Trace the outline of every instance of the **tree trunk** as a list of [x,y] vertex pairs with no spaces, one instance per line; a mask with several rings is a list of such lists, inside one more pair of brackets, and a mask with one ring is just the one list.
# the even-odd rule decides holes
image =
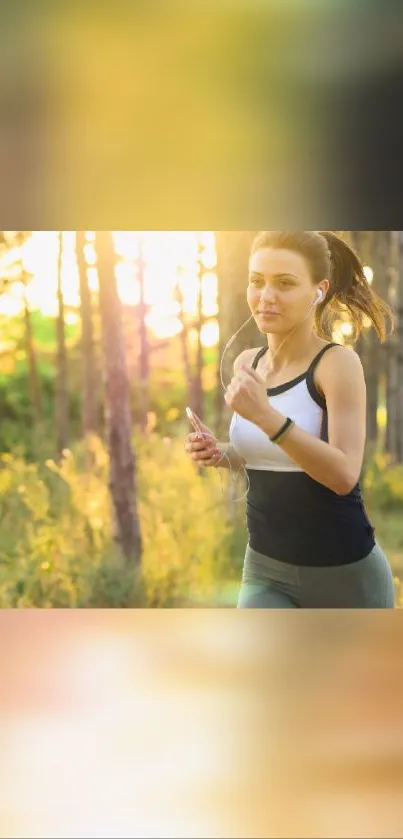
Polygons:
[[[395,461],[397,457],[397,444],[398,438],[397,415],[398,381],[398,324],[396,324],[397,331],[393,333],[386,344],[387,356],[386,397],[386,407],[387,419],[385,445],[386,451]],[[391,231],[392,248],[391,261],[388,274],[387,300],[392,309],[396,312],[399,295],[398,285],[401,279],[399,273],[399,232]]]
[[[225,407],[224,394],[220,374],[220,363],[225,346],[230,338],[250,316],[250,312],[246,298],[248,279],[248,267],[251,244],[256,235],[256,231],[216,231],[216,238],[219,321],[219,338],[217,376],[217,394],[215,432],[220,437],[224,432],[224,411]],[[228,386],[233,374],[233,363],[237,355],[245,348],[265,345],[265,337],[258,329],[255,322],[251,320],[241,331],[232,345],[226,351],[222,369],[224,385]]]
[[[361,261],[363,261],[363,253],[362,241],[365,234],[363,231],[349,231],[347,237],[347,241],[351,246]],[[368,336],[364,330],[359,337],[355,345],[355,349],[360,357],[365,371],[366,357]]]
[[140,293],[140,298],[138,310],[139,314],[139,330],[140,352],[139,357],[140,379],[140,427],[143,433],[146,431],[148,422],[149,399],[150,359],[150,348],[146,322],[147,306],[145,302],[144,283],[144,271],[145,265],[141,245],[140,246],[140,254],[137,262],[138,268],[138,277]]
[[186,404],[190,406],[193,398],[193,379],[189,348],[189,333],[188,326],[184,309],[184,300],[182,291],[179,282],[175,285],[174,296],[180,307],[179,314],[179,318],[182,325],[182,329],[180,333],[181,346],[182,350],[182,356],[186,385]]
[[65,336],[65,314],[62,284],[63,233],[60,230],[59,235],[58,270],[57,295],[58,303],[57,328],[57,373],[56,396],[56,427],[57,449],[60,458],[64,449],[68,448],[69,438],[69,403],[67,369],[67,360]]
[[84,248],[85,244],[85,231],[76,231],[76,254],[79,277],[81,325],[82,332],[81,337],[82,379],[83,384],[82,407],[82,427],[84,439],[90,434],[98,432],[97,403],[98,378],[95,360],[95,352],[93,326],[93,318],[91,294],[88,282]]
[[98,257],[98,265],[105,386],[105,418],[110,461],[110,476],[109,485],[115,517],[115,536],[122,550],[127,563],[137,568],[140,567],[142,546],[136,499],[136,462],[131,440],[130,391],[122,323],[121,303],[118,296],[115,275],[115,258],[111,231],[97,231],[96,236],[96,246]]
[[[203,267],[199,256],[198,264],[198,285],[197,308],[197,336],[196,359],[195,373],[193,383],[193,392],[192,407],[196,414],[203,420],[204,410],[203,385],[203,351],[202,338],[203,316],[202,306],[203,304],[202,283],[203,277]],[[199,245],[199,255],[202,249]]]
[[[31,311],[28,302],[27,295],[25,292],[24,303],[24,316],[25,326],[26,348],[28,364],[29,378],[29,385],[32,415],[33,421],[36,426],[40,424],[43,418],[43,414],[41,394],[36,353],[34,341]],[[22,277],[25,287],[28,281],[28,276],[24,271]]]
[[399,263],[397,289],[397,293],[395,302],[396,324],[396,366],[397,370],[396,377],[397,382],[396,403],[396,458],[399,463],[403,463],[403,231],[399,231],[398,235],[399,255],[398,253]]
[[[377,418],[378,410],[381,400],[385,393],[386,357],[385,347],[380,343],[374,329],[372,327],[369,336],[367,367],[367,433],[369,443],[376,446],[379,442],[379,431]],[[372,245],[372,259],[371,266],[373,270],[373,289],[385,299],[387,293],[387,287],[388,271],[390,263],[390,233],[386,231],[375,231],[371,233]]]
[[[392,240],[390,231],[376,231],[373,233],[374,245],[374,262],[373,266],[374,272],[374,290],[386,301],[388,297],[388,293],[389,277],[392,254]],[[378,361],[377,411],[381,406],[386,407],[387,397],[388,361],[388,344],[381,344],[372,328],[372,347],[376,349],[376,353]],[[378,425],[378,429],[377,444],[383,448],[385,447],[386,428]]]
[[[367,445],[372,448],[376,445],[378,437],[378,427],[377,414],[379,394],[380,359],[379,342],[373,328],[369,330],[364,327],[364,331],[357,344],[356,349],[360,356],[363,366],[366,384],[367,398],[367,407],[366,416],[367,420],[366,435]],[[377,285],[382,268],[377,249],[377,244],[375,240],[376,232],[370,231],[354,231],[353,236],[356,246],[357,253],[363,265],[369,265],[373,271],[373,285]]]

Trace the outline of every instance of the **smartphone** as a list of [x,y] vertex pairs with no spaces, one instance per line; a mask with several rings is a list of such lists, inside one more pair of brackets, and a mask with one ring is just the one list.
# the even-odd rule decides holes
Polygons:
[[190,407],[186,407],[186,414],[196,432],[203,438],[208,435],[204,434],[197,421]]

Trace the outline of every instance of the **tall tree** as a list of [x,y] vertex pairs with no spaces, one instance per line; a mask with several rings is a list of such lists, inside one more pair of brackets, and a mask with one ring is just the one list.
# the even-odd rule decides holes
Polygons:
[[140,296],[138,309],[139,321],[139,342],[140,346],[139,359],[139,368],[140,414],[140,427],[143,432],[146,431],[148,422],[149,398],[150,358],[150,347],[147,329],[146,318],[148,308],[145,299],[145,265],[143,251],[143,246],[141,240],[139,242],[139,255],[137,261],[138,277]]
[[196,361],[193,382],[192,405],[193,409],[198,416],[203,420],[204,409],[203,378],[203,355],[202,332],[204,322],[203,313],[203,283],[204,269],[201,257],[203,249],[200,240],[198,244],[197,277],[197,303],[196,326],[197,337],[196,352]]
[[[392,239],[390,231],[374,231],[372,235],[373,239],[373,283],[374,289],[384,300],[388,300],[389,284],[389,278],[392,255]],[[381,344],[373,328],[371,330],[371,364],[375,356],[377,367],[378,376],[377,389],[377,404],[372,406],[372,414],[378,414],[378,408],[387,403],[387,382],[389,369],[388,360],[389,343]],[[377,433],[376,440],[378,444],[384,446],[385,440],[385,430],[377,427]]]
[[26,350],[28,366],[29,386],[32,415],[35,431],[39,431],[39,426],[43,418],[43,412],[41,390],[39,377],[37,356],[35,343],[31,309],[28,298],[28,287],[31,277],[29,273],[22,269],[21,276],[21,280],[24,286],[24,313]]
[[[386,368],[386,356],[385,345],[381,345],[373,327],[368,334],[368,350],[366,370],[367,380],[367,434],[369,443],[373,445],[379,443],[378,408],[381,403],[384,391]],[[373,271],[373,289],[384,298],[387,293],[388,270],[390,263],[390,235],[388,231],[369,231],[371,245],[370,264]]]
[[[6,275],[2,277],[2,290],[6,290],[15,280],[20,281],[24,288],[23,301],[23,313],[25,329],[25,345],[28,368],[28,381],[34,434],[37,438],[43,417],[43,409],[37,358],[31,309],[29,301],[28,289],[31,278],[31,274],[25,269],[22,252],[17,250],[15,261],[8,265],[12,272],[12,278]],[[31,236],[31,231],[2,231],[0,239],[0,245],[9,250],[16,248],[20,250]]]
[[186,402],[189,406],[192,402],[193,396],[193,382],[192,369],[190,357],[189,340],[189,328],[184,303],[184,298],[180,283],[178,279],[174,289],[173,295],[179,306],[179,312],[178,314],[182,327],[180,335],[183,365],[185,375],[186,389]]
[[[380,374],[380,351],[378,339],[373,329],[368,330],[365,326],[356,348],[360,356],[363,366],[366,383],[367,395],[367,422],[366,437],[369,448],[373,448],[378,439],[378,413]],[[375,240],[375,233],[371,231],[352,231],[351,233],[357,253],[363,265],[371,268],[373,272],[373,282],[377,284],[382,269],[382,265],[379,255],[379,249]]]
[[396,458],[398,462],[403,463],[403,231],[398,231],[398,275],[395,302],[396,326],[396,341],[395,345],[396,349],[396,379],[397,383],[396,394],[396,415],[395,419],[396,427],[395,435],[396,439]]
[[110,472],[109,485],[115,517],[115,537],[121,548],[127,563],[136,568],[140,568],[142,545],[136,499],[136,462],[131,440],[131,425],[129,380],[122,324],[121,302],[118,296],[115,274],[115,256],[111,231],[97,231],[96,236],[96,246],[98,261],[104,375],[105,379],[105,418],[110,461]]
[[402,288],[403,276],[399,271],[399,243],[400,235],[398,231],[391,231],[391,256],[388,274],[387,300],[397,316],[396,330],[389,339],[386,346],[387,354],[386,387],[386,425],[385,448],[393,459],[397,459],[399,431],[398,398],[398,368],[399,340],[401,336],[399,325],[399,297],[402,305],[403,301]]
[[56,434],[57,450],[60,457],[64,449],[67,448],[69,440],[69,404],[66,345],[65,332],[65,311],[62,281],[63,243],[63,232],[59,230],[58,239],[57,291],[58,309],[56,330],[57,332],[57,365],[56,388]]
[[87,435],[98,432],[97,404],[98,378],[95,357],[92,300],[88,281],[87,266],[85,256],[85,231],[76,231],[76,254],[79,277],[81,325],[81,348],[83,389],[82,404],[82,426],[84,439]]

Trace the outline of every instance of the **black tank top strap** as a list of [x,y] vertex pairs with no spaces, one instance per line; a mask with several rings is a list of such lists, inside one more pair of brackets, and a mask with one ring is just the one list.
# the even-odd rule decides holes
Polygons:
[[252,368],[255,369],[257,368],[257,365],[260,359],[268,350],[268,346],[264,347],[262,347],[258,352],[254,359],[252,364]]
[[331,342],[324,346],[314,358],[311,363],[309,367],[308,373],[313,375],[316,368],[323,355],[331,348],[335,346],[341,346],[335,342]]
[[335,346],[341,346],[335,342],[331,342],[324,346],[314,358],[309,367],[306,376],[306,381],[309,393],[315,402],[325,411],[326,409],[326,403],[324,398],[317,388],[314,379],[314,373],[317,366],[323,355],[331,348]]

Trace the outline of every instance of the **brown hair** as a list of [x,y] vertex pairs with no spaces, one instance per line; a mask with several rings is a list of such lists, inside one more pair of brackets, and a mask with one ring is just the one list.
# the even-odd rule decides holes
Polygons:
[[313,283],[317,284],[324,279],[329,279],[329,289],[323,301],[317,305],[315,313],[315,326],[320,337],[330,338],[333,324],[343,313],[347,312],[352,322],[357,339],[362,331],[365,316],[369,319],[380,341],[384,342],[387,337],[387,321],[392,331],[394,323],[394,315],[388,304],[373,290],[366,277],[360,259],[347,243],[333,232],[303,231],[264,231],[257,234],[252,245],[251,254],[262,248],[270,247],[290,250],[298,253],[306,259],[311,270]]

